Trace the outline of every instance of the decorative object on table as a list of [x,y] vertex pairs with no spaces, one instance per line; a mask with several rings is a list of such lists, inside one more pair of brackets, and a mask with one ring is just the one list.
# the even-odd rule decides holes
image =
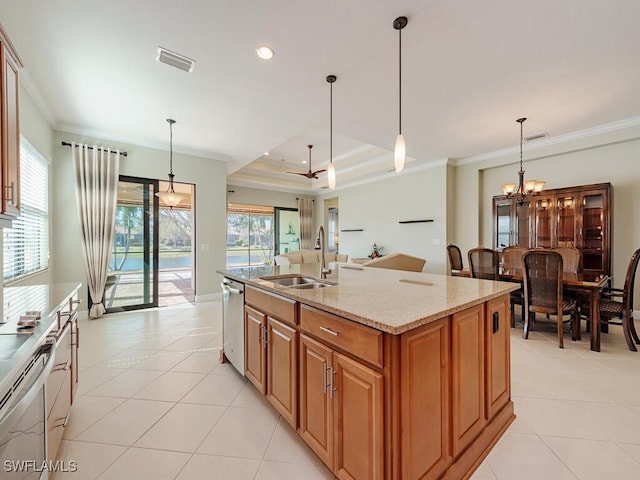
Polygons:
[[287,173],[299,175],[303,176],[310,179],[318,179],[318,174],[326,171],[326,169],[319,169],[321,170],[312,171],[311,163],[311,150],[313,147],[313,145],[307,145],[309,150],[308,170],[309,171],[304,173],[294,172],[287,172]]
[[542,190],[546,182],[535,180],[524,181],[523,158],[523,124],[527,119],[525,116],[516,120],[516,122],[520,123],[520,169],[518,173],[519,177],[517,188],[515,183],[507,183],[502,186],[503,192],[506,196],[515,198],[518,204],[522,205],[529,196],[537,194]]
[[172,129],[176,121],[172,119],[166,119],[170,127],[170,171],[168,175],[169,181],[169,186],[166,192],[157,192],[156,195],[161,201],[171,209],[187,198],[187,195],[175,192],[174,187],[174,176],[172,166],[172,157],[173,153],[172,142]]
[[402,108],[402,58],[401,35],[402,29],[407,26],[408,21],[407,17],[402,16],[395,19],[393,23],[394,29],[398,30],[399,38],[399,66],[398,70],[399,78],[399,112],[398,117],[399,129],[399,133],[396,139],[394,151],[394,165],[396,173],[400,173],[404,168],[406,152],[404,138],[402,132],[402,114],[401,116]]
[[333,143],[332,135],[333,127],[332,129],[333,115],[333,101],[332,92],[333,84],[338,78],[334,75],[327,75],[326,80],[330,85],[330,160],[327,172],[328,174],[328,185],[331,190],[335,190],[336,184],[336,176],[335,167],[333,163],[333,155],[332,151]]
[[373,250],[371,254],[369,256],[370,259],[378,258],[383,256],[382,253],[381,253],[384,247],[379,247],[375,242],[373,245]]

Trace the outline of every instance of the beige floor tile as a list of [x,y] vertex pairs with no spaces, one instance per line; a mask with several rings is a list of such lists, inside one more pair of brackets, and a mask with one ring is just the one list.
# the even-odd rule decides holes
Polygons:
[[186,395],[182,399],[183,402],[190,403],[198,403],[212,405],[229,406],[242,388],[246,380],[239,375],[225,375],[209,374],[196,386]]
[[75,471],[64,472],[60,472],[50,476],[50,480],[94,480],[103,472],[118,458],[128,449],[122,446],[63,440],[58,453],[57,460],[62,461],[65,468],[71,470],[70,466],[75,465]]
[[334,477],[326,468],[317,466],[287,463],[264,460],[261,464],[255,477],[255,480],[271,480],[294,479],[317,480],[330,480]]
[[198,453],[228,456],[239,456],[245,458],[262,459],[265,453],[278,421],[278,416],[274,411],[243,407],[229,407],[225,412],[198,449]]
[[542,437],[543,440],[572,472],[579,478],[583,480],[619,479],[629,478],[628,473],[636,469],[640,477],[640,465],[629,455],[615,443],[587,440],[582,440],[558,437]]
[[91,426],[78,436],[76,440],[127,446],[131,446],[172,407],[174,403],[133,399],[129,399]]
[[219,351],[210,349],[206,350],[201,349],[190,354],[181,362],[171,368],[174,371],[201,373],[208,374],[216,367],[219,361]]
[[584,416],[579,409],[580,405],[574,405],[569,402],[558,400],[527,398],[514,398],[514,404],[515,412],[518,417],[531,427],[534,432],[539,435],[560,436],[566,436],[576,438],[594,438],[595,432],[590,422],[584,420]]
[[99,386],[89,391],[87,394],[101,396],[109,396],[125,398],[129,398],[161,376],[164,372],[156,371],[134,370],[129,369],[123,372],[119,375],[103,383]]
[[102,366],[112,368],[128,369],[138,364],[157,352],[157,349],[141,348],[128,348],[116,354],[100,364]]
[[537,435],[530,435],[506,432],[502,438],[489,454],[486,461],[498,480],[539,480],[543,479],[564,480],[572,480],[576,478],[572,473]]
[[167,350],[189,352],[195,352],[213,339],[213,333],[207,332],[195,332],[183,337],[165,348]]
[[187,358],[190,354],[187,352],[172,351],[162,350],[149,355],[138,363],[133,366],[132,369],[149,370],[157,370],[166,371],[171,369]]
[[202,380],[206,377],[204,374],[177,372],[166,372],[134,395],[133,398],[178,402],[182,398]]
[[636,462],[640,464],[640,445],[638,444],[625,444],[621,443],[617,445],[623,450],[630,456],[635,459]]
[[194,452],[209,433],[225,411],[226,407],[194,404],[184,404],[180,403],[176,405],[136,442],[135,446],[140,447],[188,452]]
[[256,459],[250,459],[231,457],[204,455],[195,454],[187,463],[176,479],[177,480],[200,480],[205,479],[218,480],[254,480],[260,461]]
[[293,428],[281,417],[275,430],[263,459],[277,462],[294,463],[302,465],[320,465],[321,463],[317,456],[300,440],[300,438]]
[[246,407],[263,408],[267,409],[272,408],[265,396],[260,393],[248,380],[242,388],[231,404],[233,407]]
[[79,380],[77,392],[77,395],[82,395],[99,386],[109,380],[124,372],[126,369],[121,369],[95,366],[80,370],[79,375]]
[[469,480],[497,480],[497,478],[493,472],[488,462],[486,461],[481,464],[473,474]]
[[125,479],[146,480],[173,480],[190,458],[190,454],[184,453],[138,448],[130,448],[107,469],[103,474],[98,477],[99,480],[121,480]]
[[76,398],[71,410],[68,423],[64,431],[63,438],[70,439],[74,439],[84,431],[123,403],[126,399],[110,397],[104,397],[84,395]]

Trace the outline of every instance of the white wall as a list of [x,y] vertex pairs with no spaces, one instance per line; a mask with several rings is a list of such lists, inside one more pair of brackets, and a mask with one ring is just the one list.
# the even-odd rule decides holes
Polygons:
[[[148,178],[165,179],[168,172],[168,152],[144,147],[78,136],[62,132],[55,132],[54,140],[53,183],[55,190],[50,208],[53,226],[52,243],[55,282],[81,281],[86,285],[83,263],[81,257],[80,229],[75,207],[75,183],[71,149],[60,145],[61,140],[101,145],[128,151],[128,157],[121,157],[120,174]],[[226,165],[223,161],[181,154],[174,151],[174,171],[177,181],[196,184],[196,199],[195,203],[196,225],[194,246],[196,263],[196,300],[202,300],[220,291],[220,275],[215,271],[225,267],[226,217]],[[86,288],[82,288],[81,293],[85,302]],[[203,249],[207,244],[209,249]]]
[[[324,205],[323,199],[337,196],[339,200],[340,224],[340,252],[348,254],[350,258],[365,257],[371,254],[373,242],[383,247],[383,254],[399,252],[427,259],[425,271],[433,273],[445,273],[447,268],[446,252],[447,232],[447,165],[441,165],[426,170],[410,172],[400,175],[391,175],[383,180],[332,192],[317,198],[316,204]],[[401,220],[420,220],[432,218],[433,223],[399,224]],[[362,228],[363,232],[342,232],[342,230]]]

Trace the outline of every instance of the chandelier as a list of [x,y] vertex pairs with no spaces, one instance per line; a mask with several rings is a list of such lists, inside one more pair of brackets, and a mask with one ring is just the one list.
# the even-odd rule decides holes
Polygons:
[[188,198],[188,195],[175,192],[174,187],[174,177],[172,165],[173,165],[172,128],[176,121],[172,119],[166,119],[170,127],[170,161],[169,186],[167,192],[157,192],[155,195],[166,205],[171,209],[179,204],[184,200]]
[[520,169],[518,173],[519,177],[517,188],[515,183],[507,183],[502,186],[503,193],[509,198],[514,198],[519,206],[520,205],[524,204],[527,198],[532,195],[535,195],[541,192],[546,182],[535,180],[524,180],[523,157],[523,123],[528,119],[525,117],[515,120],[520,124]]

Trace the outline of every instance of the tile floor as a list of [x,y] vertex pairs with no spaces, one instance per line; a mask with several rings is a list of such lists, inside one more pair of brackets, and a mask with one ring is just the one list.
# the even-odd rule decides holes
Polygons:
[[[57,459],[77,463],[77,471],[52,475],[54,480],[127,479],[255,479],[332,479],[331,475],[257,391],[228,365],[219,365],[221,302],[207,303],[109,315],[100,320],[80,321],[80,387]],[[565,341],[565,349],[558,349],[554,332],[533,331],[528,341],[521,338],[521,329],[512,329],[512,387],[517,418],[471,479],[475,480],[580,479],[640,479],[640,353],[629,352],[618,328],[612,326],[612,333],[603,336],[601,353],[590,352],[587,337],[580,342]]]

